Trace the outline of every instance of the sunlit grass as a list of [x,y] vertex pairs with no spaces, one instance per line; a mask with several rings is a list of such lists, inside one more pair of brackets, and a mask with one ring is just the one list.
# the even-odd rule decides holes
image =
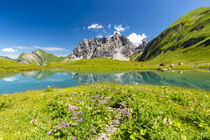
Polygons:
[[[106,83],[95,83],[97,84],[86,85],[78,87],[62,89],[51,89],[50,87],[44,91],[26,91],[28,92],[0,96],[1,101],[0,106],[4,101],[7,106],[3,106],[0,110],[0,138],[9,139],[59,139],[57,138],[70,139],[74,137],[78,139],[88,139],[92,137],[95,137],[103,132],[106,132],[107,125],[114,125],[117,129],[110,138],[115,139],[198,139],[208,139],[209,129],[208,106],[209,108],[209,92],[175,87],[140,85],[125,85]],[[69,109],[75,105],[77,109]],[[81,111],[82,115],[75,115]],[[71,117],[77,117],[76,121]]]

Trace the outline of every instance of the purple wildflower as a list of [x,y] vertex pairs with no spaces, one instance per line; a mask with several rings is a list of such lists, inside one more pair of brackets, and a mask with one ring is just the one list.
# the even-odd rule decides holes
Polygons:
[[97,100],[91,99],[91,102],[93,102]]
[[51,135],[52,134],[50,130],[48,133],[48,135]]
[[113,122],[113,124],[118,125],[120,125],[120,121],[116,119],[116,120],[111,121]]
[[66,124],[65,122],[61,122],[61,127],[65,128]]
[[97,133],[95,128],[92,129],[92,130],[95,135]]
[[108,104],[108,102],[106,101],[104,101],[103,104]]
[[77,126],[80,127],[79,123]]
[[80,111],[76,114],[79,115],[84,114],[82,113],[84,112]]
[[69,109],[69,111],[73,112],[73,110],[74,112],[77,108],[76,104],[75,106],[71,106]]
[[69,126],[69,123],[66,123],[66,126]]
[[114,109],[118,112],[122,110],[120,108],[116,108]]
[[75,120],[79,117],[76,116],[71,118],[73,120]]
[[126,111],[124,111],[124,113],[128,118],[130,115],[130,113]]
[[72,137],[72,140],[76,140],[76,137]]
[[74,126],[74,123],[72,123],[71,126]]
[[60,126],[58,124],[55,128],[55,129],[59,129]]
[[84,120],[81,118],[76,121],[81,122]]

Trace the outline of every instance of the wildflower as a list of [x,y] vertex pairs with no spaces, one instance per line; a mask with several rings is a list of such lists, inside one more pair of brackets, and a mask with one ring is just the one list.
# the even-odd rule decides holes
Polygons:
[[97,133],[95,128],[92,129],[92,130],[95,135]]
[[91,99],[91,102],[93,102],[97,100]]
[[79,123],[77,126],[80,127]]
[[55,129],[59,129],[60,127],[58,124],[55,128]]
[[108,102],[106,101],[104,101],[103,104],[108,104]]
[[74,112],[77,108],[76,104],[75,106],[71,106],[69,109],[69,111],[73,112],[73,110]]
[[122,110],[120,108],[116,108],[114,109],[118,112]]
[[166,118],[164,118],[163,122],[168,124],[172,124],[172,121],[170,119]]
[[76,121],[81,122],[84,120],[81,118]]
[[76,114],[79,115],[80,115],[84,112],[80,111]]
[[61,122],[61,127],[65,128],[66,123],[65,122]]
[[71,118],[73,120],[75,120],[79,117],[76,116]]
[[110,97],[105,98],[108,100],[109,100],[112,98]]
[[71,126],[74,126],[74,123],[72,123]]
[[52,134],[50,130],[48,133],[48,135],[51,135]]
[[126,111],[124,111],[124,114],[128,117],[130,117],[130,113]]
[[72,140],[76,140],[76,137],[72,137]]
[[69,126],[69,123],[66,123],[67,126]]
[[114,123],[112,124],[119,125],[120,125],[120,121],[117,119],[112,121]]

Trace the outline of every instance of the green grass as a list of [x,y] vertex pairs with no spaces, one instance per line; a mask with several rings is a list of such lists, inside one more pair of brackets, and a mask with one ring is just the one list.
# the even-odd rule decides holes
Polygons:
[[157,37],[153,40],[148,50],[146,50],[139,60],[141,60],[145,61],[146,60],[150,60],[156,62],[171,62],[175,63],[176,62],[183,61],[186,63],[209,63],[210,61],[210,56],[209,58],[210,50],[210,36],[209,38],[210,32],[210,7],[204,7],[195,10],[188,13],[178,20],[168,28],[164,31]]
[[[209,69],[210,67],[210,63],[190,63],[183,61],[181,62],[184,62],[184,65],[178,65],[178,62],[176,63],[165,62],[165,66],[162,66],[158,65],[162,62],[154,62],[150,61],[146,62],[130,61],[123,61],[107,59],[96,58],[94,59],[85,59],[72,61],[64,62],[52,62],[45,66],[41,66],[32,64],[27,64],[27,65],[13,61],[4,59],[0,59],[0,72],[3,73],[15,72],[24,71],[31,71],[44,70],[65,71],[70,71],[68,70],[75,71],[73,70],[79,71],[100,71],[104,72],[109,71],[121,71],[146,70],[166,69],[170,68],[174,70],[194,70]],[[171,68],[170,64],[175,64],[175,66]]]
[[27,71],[38,70],[43,70],[44,68],[37,65],[32,65],[34,64],[27,65],[13,61],[12,60],[2,59],[0,57],[0,73],[11,72]]
[[[78,87],[62,89],[55,89],[49,88],[44,91],[26,91],[28,92],[0,96],[0,139],[70,139],[75,136],[78,139],[89,139],[97,136],[106,131],[107,125],[113,125],[118,129],[111,135],[111,139],[182,139],[209,139],[210,128],[209,127],[209,92],[190,89],[186,89],[175,87],[140,85],[123,85],[107,83],[94,83],[96,84],[86,85]],[[78,122],[77,119],[83,118],[82,122]],[[73,110],[72,106],[77,106],[77,109]],[[73,119],[76,115],[78,118],[75,120]],[[83,114],[78,115],[80,110]],[[119,120],[120,124],[115,123]],[[72,107],[72,111],[68,110]],[[56,130],[55,127],[59,125]]]
[[[184,62],[184,65],[179,65],[178,66],[179,62],[171,63],[173,62],[164,62],[165,66],[162,66],[158,65],[162,62],[156,62],[150,61],[146,62],[130,61],[123,61],[107,59],[97,58],[93,58],[95,59],[87,59],[77,60],[65,62],[58,63],[54,62],[50,63],[45,67],[46,69],[69,70],[91,71],[108,71],[127,70],[151,70],[162,69],[166,69],[170,68],[176,70],[187,70],[192,69],[190,70],[201,69],[209,69],[210,67],[210,63],[191,63],[183,61],[179,61],[182,62]],[[175,64],[174,68],[170,66],[170,64]]]

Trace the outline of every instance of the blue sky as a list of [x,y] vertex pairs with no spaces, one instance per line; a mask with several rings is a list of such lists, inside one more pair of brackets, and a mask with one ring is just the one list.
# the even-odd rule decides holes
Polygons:
[[135,44],[139,44],[144,39],[150,40],[160,34],[165,29],[182,16],[192,10],[202,7],[210,6],[210,0],[0,0],[0,55],[6,55],[15,58],[22,52],[30,52],[34,49],[40,48],[57,55],[66,55],[70,54],[74,47],[85,38],[90,39],[94,37],[107,36],[111,35],[115,32],[118,31],[127,36],[130,36],[130,38]]

